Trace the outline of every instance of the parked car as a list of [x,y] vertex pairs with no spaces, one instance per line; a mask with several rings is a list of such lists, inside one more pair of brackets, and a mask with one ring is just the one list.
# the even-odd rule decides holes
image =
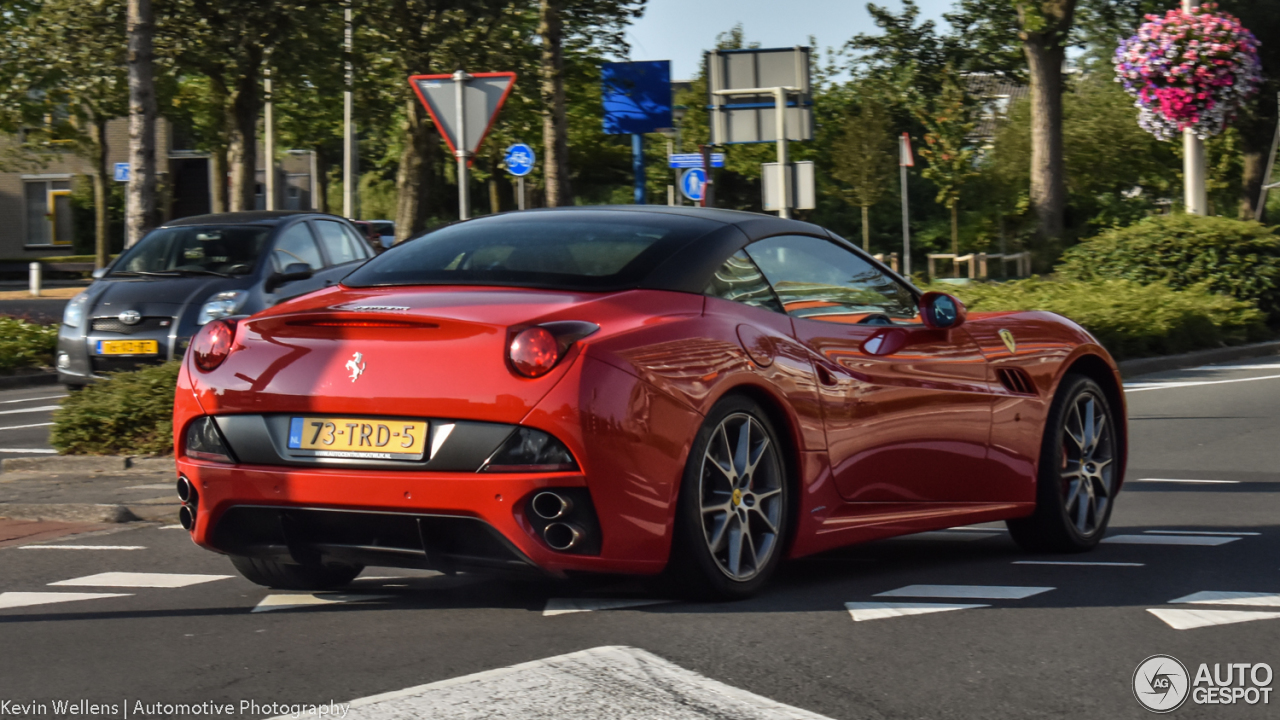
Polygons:
[[379,231],[370,221],[352,220],[352,223],[376,252],[380,252],[385,249],[382,243],[382,237]]
[[67,304],[60,329],[56,364],[61,382],[71,386],[85,385],[104,372],[132,369],[181,357],[192,335],[211,320],[237,314],[252,314],[275,303],[336,284],[345,275],[374,254],[370,246],[346,220],[330,215],[302,212],[245,212],[181,218],[155,229],[98,274],[92,285]]
[[381,244],[383,248],[390,248],[395,242],[395,225],[394,221],[386,220],[369,220],[364,222],[368,222],[372,229],[381,238]]
[[248,319],[216,319],[194,339],[179,378],[173,421],[182,522],[198,545],[228,555],[245,578],[275,588],[314,589],[346,585],[367,566],[533,570],[556,576],[586,572],[654,574],[669,570],[700,595],[735,599],[756,592],[782,561],[871,539],[1005,519],[1014,541],[1034,551],[1077,552],[1093,548],[1103,536],[1124,474],[1127,429],[1121,382],[1113,360],[1088,332],[1070,320],[1044,312],[968,313],[958,298],[919,290],[854,246],[817,225],[730,210],[641,207],[556,209],[494,215],[451,225],[391,248],[330,288],[279,305]]

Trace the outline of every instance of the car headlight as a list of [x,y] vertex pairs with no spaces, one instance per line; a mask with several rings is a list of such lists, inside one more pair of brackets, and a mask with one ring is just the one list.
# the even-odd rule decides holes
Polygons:
[[89,298],[87,292],[82,292],[73,298],[64,309],[63,324],[69,327],[75,328],[80,327],[84,320],[85,311]]
[[202,307],[197,320],[197,325],[202,326],[216,319],[227,317],[235,314],[241,309],[249,294],[242,290],[232,290],[219,292],[211,296]]

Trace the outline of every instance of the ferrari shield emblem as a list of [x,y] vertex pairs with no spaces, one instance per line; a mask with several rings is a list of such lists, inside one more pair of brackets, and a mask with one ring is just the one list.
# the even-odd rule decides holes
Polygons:
[[1006,329],[1001,329],[998,333],[1004,344],[1010,353],[1016,353],[1016,342],[1012,333],[1012,332]]

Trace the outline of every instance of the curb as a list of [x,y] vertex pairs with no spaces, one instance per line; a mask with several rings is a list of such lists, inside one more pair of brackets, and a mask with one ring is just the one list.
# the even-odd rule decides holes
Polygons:
[[112,473],[130,470],[148,473],[176,473],[176,465],[173,456],[152,457],[148,456],[50,456],[52,457],[15,458],[0,460],[0,473],[38,472],[43,473]]
[[1280,355],[1280,340],[1254,344],[1197,351],[1184,354],[1128,360],[1117,363],[1123,378],[1159,372],[1197,367],[1203,365],[1270,356]]
[[58,376],[56,372],[43,372],[8,376],[0,376],[0,390],[39,386],[53,385],[58,383]]

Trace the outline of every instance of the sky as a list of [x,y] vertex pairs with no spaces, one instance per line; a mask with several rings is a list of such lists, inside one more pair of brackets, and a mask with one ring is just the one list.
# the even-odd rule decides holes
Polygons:
[[[815,54],[821,56],[828,47],[839,47],[856,34],[872,32],[876,29],[866,11],[866,0],[648,0],[645,15],[628,30],[632,60],[671,60],[673,79],[691,79],[697,74],[704,52],[714,47],[716,36],[741,22],[747,40],[761,43],[762,47],[788,47],[808,44],[810,35],[816,37]],[[954,0],[916,0],[923,17],[937,19],[952,6]],[[901,0],[878,0],[877,4],[899,12],[902,6]]]

